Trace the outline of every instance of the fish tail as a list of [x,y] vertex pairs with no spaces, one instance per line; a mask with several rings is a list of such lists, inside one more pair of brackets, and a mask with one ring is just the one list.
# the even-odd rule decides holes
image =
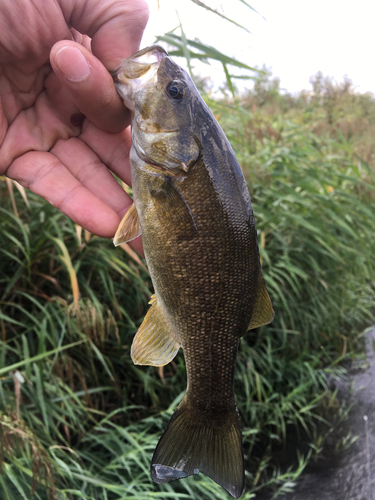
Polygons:
[[159,483],[165,483],[203,472],[236,498],[241,496],[244,486],[244,463],[240,422],[239,414],[234,403],[231,408],[215,412],[198,412],[183,400],[173,415],[156,448],[151,463],[151,475],[154,482]]

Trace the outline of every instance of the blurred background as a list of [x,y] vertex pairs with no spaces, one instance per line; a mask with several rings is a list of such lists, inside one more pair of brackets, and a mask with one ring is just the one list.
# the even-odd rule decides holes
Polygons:
[[[144,38],[144,46],[153,43],[154,36],[176,29],[181,22],[188,38],[192,39],[197,38],[227,55],[253,66],[269,68],[274,76],[280,79],[280,88],[292,93],[310,89],[309,78],[319,71],[337,81],[342,81],[345,76],[351,79],[356,90],[362,92],[375,92],[375,76],[371,54],[375,45],[375,36],[372,23],[375,13],[375,6],[364,0],[359,0],[354,7],[351,2],[338,0],[307,2],[295,0],[258,0],[250,1],[234,0],[207,0],[203,4],[216,11],[215,16],[211,10],[203,8],[200,1],[184,0],[175,1],[171,0],[149,1],[151,16]],[[220,66],[197,64],[196,69],[205,76],[210,76],[216,84],[221,84]],[[249,88],[247,81],[242,88]]]
[[[375,88],[370,57],[373,35],[370,29],[371,8],[362,1],[350,6],[345,2],[237,1],[218,2],[150,0],[151,17],[143,45],[160,42],[189,72],[231,142],[244,173],[253,202],[263,270],[276,313],[273,324],[248,333],[241,341],[235,376],[236,400],[242,417],[247,486],[243,498],[275,498],[290,491],[308,463],[318,460],[328,437],[347,418],[347,402],[338,395],[332,380],[343,378],[352,360],[365,360],[364,330],[374,323],[375,277],[375,144]],[[132,365],[129,345],[148,308],[152,286],[145,262],[125,244],[115,249],[112,242],[95,236],[77,226],[48,203],[8,179],[0,178],[0,465],[0,498],[10,500],[21,498],[106,500],[166,498],[229,499],[229,495],[203,474],[163,486],[152,483],[149,472],[151,456],[163,429],[184,393],[187,381],[183,354],[162,369]],[[350,446],[356,437],[348,433],[334,445],[337,453]]]

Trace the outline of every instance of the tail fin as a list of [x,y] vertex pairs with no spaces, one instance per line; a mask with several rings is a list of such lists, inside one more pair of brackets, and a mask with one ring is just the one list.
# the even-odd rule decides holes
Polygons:
[[196,418],[196,414],[183,401],[174,413],[155,450],[151,464],[151,475],[154,482],[159,483],[169,482],[203,472],[226,490],[235,498],[240,498],[244,485],[244,463],[239,415],[234,405],[227,418],[213,418],[207,417],[204,421]]

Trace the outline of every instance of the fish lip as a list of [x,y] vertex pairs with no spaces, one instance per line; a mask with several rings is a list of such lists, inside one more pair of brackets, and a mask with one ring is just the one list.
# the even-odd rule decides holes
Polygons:
[[157,59],[158,60],[148,64],[156,63],[160,63],[161,60],[169,56],[168,52],[162,47],[159,45],[155,44],[142,49],[133,55],[129,58],[130,60],[134,61],[144,56],[149,53],[153,54],[151,55],[156,55]]
[[148,53],[151,52],[157,56],[157,60],[152,62],[148,62],[148,64],[156,64],[160,63],[160,61],[166,57],[170,57],[168,53],[164,48],[159,45],[154,44],[143,49],[134,54],[127,59],[123,59],[120,65],[113,70],[109,71],[112,77],[116,80],[121,69],[124,61],[128,61],[141,62],[136,60]]

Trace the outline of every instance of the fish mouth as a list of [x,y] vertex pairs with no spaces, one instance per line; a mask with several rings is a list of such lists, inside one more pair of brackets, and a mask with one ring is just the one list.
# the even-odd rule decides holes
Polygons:
[[136,53],[127,60],[141,63],[146,64],[152,64],[156,62],[160,62],[163,59],[168,56],[168,52],[162,47],[158,45],[152,45],[141,50]]
[[144,89],[147,86],[157,82],[157,73],[160,63],[168,54],[161,46],[153,45],[139,51],[128,59],[123,59],[120,66],[111,72],[117,91],[124,101],[125,105],[132,111],[134,111],[134,93]]

